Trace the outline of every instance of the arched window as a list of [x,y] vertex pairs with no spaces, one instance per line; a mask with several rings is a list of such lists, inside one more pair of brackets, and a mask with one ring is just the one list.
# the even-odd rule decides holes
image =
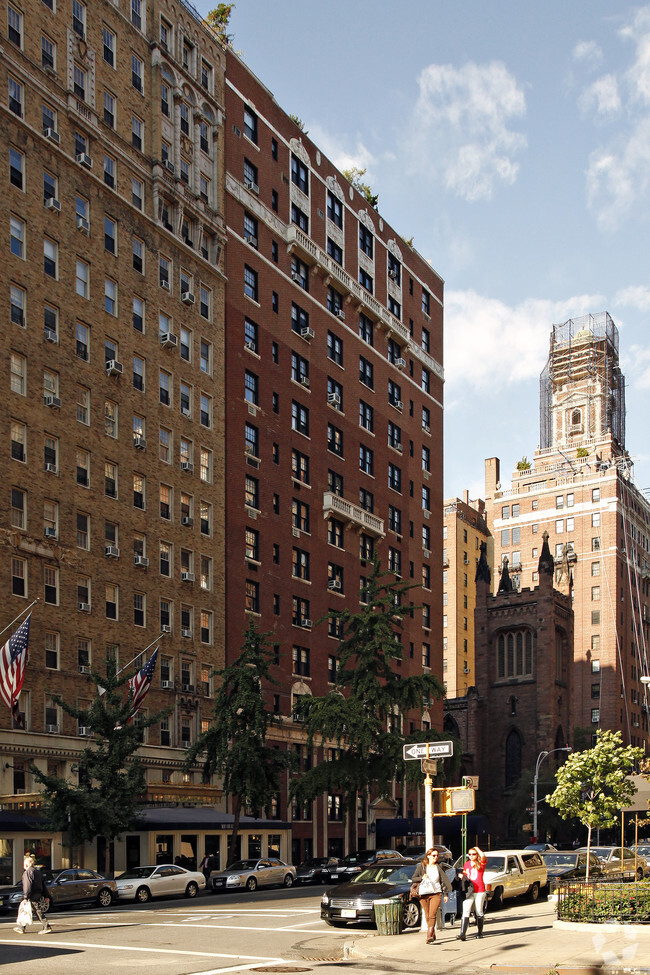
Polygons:
[[444,734],[460,739],[460,732],[458,724],[455,718],[449,714],[444,715],[443,728]]
[[521,758],[522,750],[521,737],[517,731],[514,729],[509,732],[506,740],[505,753],[505,787],[508,788],[516,784],[521,774]]
[[532,632],[526,629],[499,635],[497,641],[497,679],[531,676],[533,672],[533,655]]

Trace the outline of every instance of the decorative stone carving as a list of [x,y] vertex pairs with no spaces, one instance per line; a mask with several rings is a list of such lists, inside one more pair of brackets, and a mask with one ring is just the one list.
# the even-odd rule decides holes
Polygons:
[[391,254],[397,258],[401,262],[403,262],[403,257],[402,252],[396,240],[392,239],[387,242],[387,248]]
[[344,193],[335,176],[326,176],[326,185],[329,191],[338,199],[343,202],[344,200]]
[[290,151],[295,154],[299,160],[305,164],[305,165],[310,166],[310,158],[301,140],[293,138],[290,142]]
[[376,230],[374,222],[370,216],[369,212],[367,210],[363,210],[358,213],[359,220],[364,226],[371,230],[373,234],[376,234]]

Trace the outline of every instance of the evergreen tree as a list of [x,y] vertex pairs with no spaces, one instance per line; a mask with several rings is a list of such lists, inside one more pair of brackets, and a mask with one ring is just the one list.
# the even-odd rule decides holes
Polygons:
[[292,767],[294,755],[266,743],[269,729],[280,724],[280,719],[266,708],[262,683],[274,684],[270,669],[271,648],[265,634],[259,633],[252,617],[240,653],[234,662],[215,674],[222,679],[215,698],[214,716],[209,728],[198,738],[188,752],[185,766],[188,770],[201,758],[203,762],[203,779],[208,782],[213,775],[221,776],[224,795],[233,797],[234,822],[229,845],[228,863],[234,860],[241,813],[247,809],[254,811],[266,807],[280,788],[280,772]]
[[49,829],[68,833],[70,844],[74,846],[101,837],[106,840],[104,872],[110,872],[110,843],[126,829],[131,827],[146,790],[144,766],[136,754],[140,747],[142,730],[159,722],[170,711],[164,711],[148,717],[139,712],[137,722],[129,723],[132,709],[131,697],[124,689],[133,673],[116,674],[115,662],[109,659],[104,677],[92,669],[90,679],[95,685],[96,695],[88,708],[78,707],[69,703],[58,695],[52,695],[55,702],[81,726],[91,727],[94,738],[82,751],[76,763],[78,768],[78,784],[73,784],[61,776],[51,775],[32,765],[30,770],[43,788],[42,815]]
[[401,726],[411,711],[421,714],[426,702],[442,696],[443,689],[438,677],[426,674],[402,677],[398,666],[404,655],[399,637],[403,619],[410,614],[410,606],[403,603],[403,597],[412,587],[407,583],[391,581],[392,573],[382,573],[379,560],[375,558],[371,574],[360,594],[361,604],[358,612],[353,613],[348,609],[331,614],[338,619],[341,633],[337,657],[336,686],[322,697],[302,696],[295,706],[296,715],[304,720],[310,748],[317,744],[336,746],[336,758],[321,761],[292,782],[291,793],[301,803],[311,801],[324,793],[341,793],[344,812],[356,823],[357,795],[388,794],[393,778],[405,776],[405,766],[417,764],[403,762],[403,744],[409,740],[437,740],[440,736],[435,732],[418,732],[405,737]]
[[[553,793],[546,797],[547,802],[558,810],[563,819],[576,818],[588,829],[588,850],[590,849],[592,828],[613,826],[617,823],[622,807],[630,804],[636,789],[629,776],[635,764],[644,758],[643,749],[631,746],[623,746],[621,733],[599,730],[595,747],[588,750],[572,753],[556,773],[557,785]],[[589,860],[588,856],[586,880],[589,879]]]

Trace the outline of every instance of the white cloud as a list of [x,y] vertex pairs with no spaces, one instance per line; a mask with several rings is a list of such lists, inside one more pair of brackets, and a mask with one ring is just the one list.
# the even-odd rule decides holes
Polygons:
[[617,292],[614,298],[614,305],[620,305],[635,308],[641,311],[645,311],[650,310],[650,288],[643,285],[636,285],[621,289]]
[[366,180],[372,183],[373,176],[372,167],[377,164],[377,158],[358,136],[350,140],[353,146],[343,143],[342,137],[333,135],[319,126],[320,125],[310,126],[309,132],[310,138],[320,147],[323,152],[340,171],[355,168],[366,169]]
[[622,104],[618,89],[618,82],[614,75],[608,74],[595,81],[582,92],[579,99],[579,105],[582,111],[586,113],[592,111],[598,116],[604,118],[612,118],[620,112]]
[[598,44],[594,41],[585,41],[577,43],[573,50],[573,57],[576,61],[583,62],[597,66],[602,62],[602,51]]
[[447,291],[445,295],[445,338],[444,361],[446,385],[445,394],[448,408],[462,389],[497,392],[500,387],[511,386],[537,379],[546,361],[552,325],[605,307],[602,295],[579,295],[560,301],[529,298],[512,308],[500,301],[480,295],[473,291]]
[[516,179],[519,167],[514,157],[527,145],[525,136],[508,128],[510,121],[524,116],[526,108],[523,91],[501,61],[482,65],[470,62],[460,68],[449,65],[432,64],[423,70],[418,80],[420,91],[411,122],[411,168],[442,180],[445,186],[457,195],[469,201],[490,199],[498,185],[511,185]]

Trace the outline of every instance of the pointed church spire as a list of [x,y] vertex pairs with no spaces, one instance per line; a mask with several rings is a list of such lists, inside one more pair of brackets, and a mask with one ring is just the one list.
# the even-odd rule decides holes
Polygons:
[[547,531],[544,531],[543,536],[543,544],[541,554],[539,559],[538,568],[539,573],[544,573],[553,576],[555,567],[553,558],[550,552],[548,541],[549,535]]
[[487,561],[487,543],[484,541],[480,541],[480,556],[477,565],[475,577],[475,582],[480,580],[486,582],[489,586],[491,579],[491,571]]
[[514,591],[512,581],[509,576],[508,563],[508,557],[504,555],[502,570],[498,589],[498,593],[509,593]]

